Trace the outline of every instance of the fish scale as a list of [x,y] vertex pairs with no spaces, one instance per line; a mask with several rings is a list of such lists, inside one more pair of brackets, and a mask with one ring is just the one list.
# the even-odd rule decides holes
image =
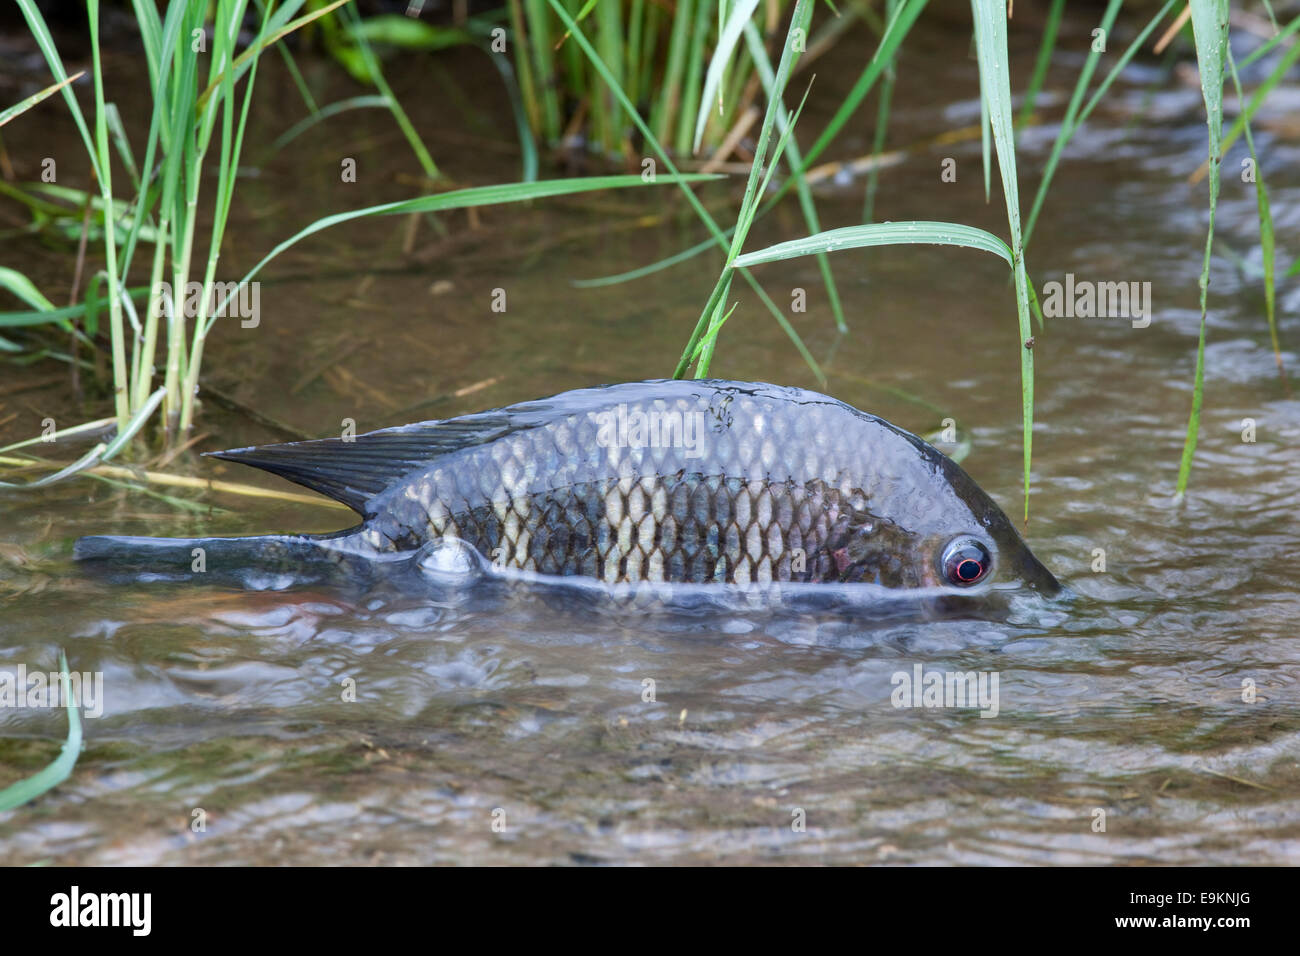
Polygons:
[[[601,440],[599,411],[570,415],[550,425],[523,431],[491,446],[468,451],[463,462],[445,462],[411,499],[424,513],[394,509],[381,524],[398,523],[408,532],[423,523],[427,537],[456,534],[501,567],[572,576],[595,568],[595,576],[609,583],[676,580],[738,583],[821,579],[838,574],[824,554],[841,510],[840,497],[866,498],[850,485],[841,466],[802,483],[770,480],[781,431],[768,424],[779,409],[769,396],[730,396],[723,413],[715,396],[704,393],[671,406],[659,399],[620,403],[629,420],[669,411],[712,421],[701,437],[709,447],[694,470],[684,447]],[[565,478],[605,471],[603,479],[564,484]],[[816,447],[799,449],[798,460],[817,463]],[[672,509],[659,514],[647,504],[659,495]],[[493,500],[495,508],[471,505],[476,495]],[[467,506],[447,513],[446,502],[460,500]],[[575,525],[572,515],[581,508],[586,527]],[[861,450],[845,449],[847,459],[862,458]],[[537,488],[537,475],[557,476]],[[769,505],[760,508],[759,498],[766,494]],[[774,493],[781,506],[770,507]],[[832,417],[843,408],[829,407]]]

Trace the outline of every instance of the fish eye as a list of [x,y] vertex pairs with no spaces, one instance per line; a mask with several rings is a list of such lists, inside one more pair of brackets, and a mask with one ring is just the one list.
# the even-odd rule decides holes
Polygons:
[[993,558],[988,548],[980,541],[972,537],[960,537],[950,542],[944,549],[940,562],[940,569],[943,577],[949,584],[960,587],[972,586],[985,579],[992,570]]

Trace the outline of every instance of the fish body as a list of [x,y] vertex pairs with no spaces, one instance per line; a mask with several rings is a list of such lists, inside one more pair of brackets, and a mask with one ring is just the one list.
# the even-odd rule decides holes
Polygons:
[[473,415],[382,430],[353,438],[290,443],[214,453],[285,477],[351,505],[364,519],[357,528],[331,535],[225,539],[84,538],[76,556],[91,559],[146,553],[165,563],[168,553],[187,560],[199,540],[221,560],[245,560],[265,541],[265,557],[284,569],[308,561],[358,562],[412,554],[432,543],[459,538],[498,569],[597,579],[608,583],[673,582],[706,584],[865,583],[900,589],[1014,584],[1054,595],[1060,586],[1033,555],[1002,511],[955,463],[912,434],[827,396],[803,389],[717,380],[672,380],[588,388]]

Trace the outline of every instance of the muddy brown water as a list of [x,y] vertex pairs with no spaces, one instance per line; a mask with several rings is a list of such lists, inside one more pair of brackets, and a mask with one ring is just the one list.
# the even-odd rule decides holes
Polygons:
[[[1265,325],[1253,186],[1239,182],[1241,144],[1226,161],[1210,296],[1205,412],[1189,498],[1172,502],[1192,384],[1205,195],[1184,182],[1205,154],[1198,89],[1146,57],[1130,68],[1068,151],[1028,256],[1035,279],[1151,282],[1152,322],[1059,317],[1038,335],[1031,545],[1078,598],[975,618],[871,621],[842,611],[690,607],[648,614],[544,593],[257,591],[187,585],[114,585],[84,577],[68,558],[81,533],[224,534],[342,528],[346,512],[256,498],[178,491],[197,511],[87,479],[0,499],[0,667],[52,670],[63,648],[73,669],[103,673],[104,701],[72,778],[50,794],[0,817],[0,858],[7,863],[646,863],[791,861],[841,863],[1292,863],[1300,861],[1300,562],[1296,562],[1300,404],[1280,387]],[[360,430],[476,410],[585,385],[668,374],[715,276],[716,257],[613,288],[575,290],[567,280],[628,270],[699,240],[702,230],[667,193],[608,193],[483,211],[473,231],[462,212],[419,227],[408,255],[404,220],[369,220],[325,232],[279,260],[265,273],[259,327],[220,327],[209,342],[208,384],[308,435],[335,435],[349,417]],[[1019,335],[1003,264],[973,251],[921,248],[843,252],[832,258],[852,333],[837,337],[812,259],[755,270],[778,304],[807,289],[809,311],[790,316],[827,371],[832,395],[922,432],[953,416],[973,439],[967,470],[1012,514],[1020,505]],[[416,164],[387,114],[362,110],[331,121],[271,159],[249,150],[222,269],[233,279],[277,241],[323,213],[416,194]],[[513,180],[519,166],[506,102],[486,61],[457,53],[392,63],[391,79],[441,164],[461,184]],[[979,120],[968,30],[959,5],[934,13],[901,62],[889,145],[900,147]],[[1002,199],[984,202],[978,140],[921,149],[881,175],[878,217],[967,221],[1004,234]],[[740,307],[721,338],[715,374],[815,387],[816,381],[764,309],[738,284]],[[1286,265],[1300,224],[1300,143],[1292,123],[1300,92],[1292,81],[1272,98],[1256,129]],[[6,371],[0,418],[8,440],[105,412],[71,405],[56,362]],[[66,726],[58,710],[0,708],[0,786],[30,774],[54,757]],[[13,126],[5,140],[22,179],[55,154],[72,182],[85,173],[72,123],[48,105]],[[999,710],[893,706],[896,673],[996,674]],[[302,112],[287,76],[267,59],[248,140],[268,144]],[[820,62],[806,129],[825,122],[869,40],[857,33]],[[69,285],[71,255],[26,237],[4,241],[4,260],[52,291]],[[243,416],[206,403],[198,448],[213,449],[282,438]],[[1065,102],[1057,91],[1021,141],[1026,211]],[[1067,90],[1082,62],[1092,23],[1073,12],[1048,87]],[[825,228],[858,221],[862,182],[826,189],[818,202]],[[128,124],[142,121],[138,62],[121,51],[110,62]],[[303,62],[322,102],[356,94],[330,63]],[[181,457],[172,471],[284,487],[211,460]],[[793,204],[761,224],[749,248],[805,232]],[[1028,77],[1038,33],[1028,21],[1011,35],[1016,82]],[[1279,288],[1284,347],[1293,345],[1300,286]],[[5,72],[6,102],[39,80],[15,58]],[[865,118],[832,152],[841,158],[870,150]],[[725,222],[737,185],[704,191]],[[357,159],[358,182],[339,182],[342,158]],[[957,182],[940,181],[943,158],[957,160]],[[507,311],[491,311],[493,290],[505,289]]]

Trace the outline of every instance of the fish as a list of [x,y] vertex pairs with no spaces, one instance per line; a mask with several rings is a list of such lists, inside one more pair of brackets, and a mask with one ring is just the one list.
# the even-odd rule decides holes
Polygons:
[[207,570],[219,567],[289,573],[315,566],[357,569],[452,543],[467,547],[495,570],[621,584],[759,585],[776,583],[861,584],[902,591],[937,588],[962,593],[1024,588],[1051,597],[1062,589],[1053,574],[1035,557],[1004,512],[957,464],[918,437],[880,418],[812,390],[761,383],[720,380],[656,380],[584,388],[466,416],[383,429],[366,434],[210,452],[213,457],[262,469],[346,504],[363,519],[355,527],[324,535],[277,534],[228,538],[83,537],[75,545],[74,556],[85,562],[131,562],[164,573],[188,570],[200,554]]

